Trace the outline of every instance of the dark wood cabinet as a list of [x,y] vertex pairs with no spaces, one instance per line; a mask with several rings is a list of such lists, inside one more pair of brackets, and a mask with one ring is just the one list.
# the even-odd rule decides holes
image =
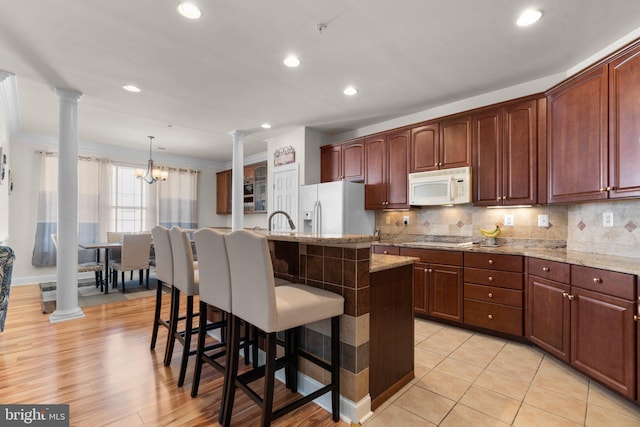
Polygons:
[[523,336],[523,308],[524,304],[523,283],[523,256],[513,255],[477,253],[464,253],[464,323],[470,325],[518,336]]
[[548,203],[561,203],[602,199],[607,198],[608,174],[608,67],[604,64],[565,82],[547,93],[547,120],[548,132],[547,145]]
[[474,205],[517,205],[537,203],[537,103],[535,99],[505,105],[476,113],[473,117],[473,149]]
[[365,209],[369,209],[408,208],[408,178],[410,130],[402,130],[365,139],[364,147],[365,155]]
[[372,245],[372,252],[378,254],[395,255],[399,255],[399,247],[395,246],[387,245]]
[[431,123],[411,129],[410,167],[410,173],[434,170],[440,168],[440,159],[439,154],[440,150],[439,141],[439,123]]
[[567,297],[570,290],[570,285],[534,276],[529,274],[527,285],[527,310],[526,335],[528,339],[549,353],[564,361],[569,363],[570,333],[570,301]]
[[[266,212],[267,184],[267,166],[266,161],[245,166],[243,170],[243,201],[244,213],[262,213]],[[216,174],[216,214],[231,214],[232,210],[232,170],[225,170]]]
[[570,362],[572,366],[612,389],[630,398],[636,398],[636,357],[635,338],[637,325],[634,319],[635,310],[636,282],[635,276],[587,267],[571,265],[571,292],[568,297],[571,301],[571,339]]
[[216,175],[216,214],[231,214],[231,170],[225,170],[227,171],[218,172]]
[[640,197],[640,168],[638,168],[638,162],[640,158],[640,101],[640,45],[636,45],[609,63],[609,147],[610,165],[609,174],[610,198],[633,197]]
[[369,386],[372,402],[372,409],[374,409],[414,378],[414,323],[412,309],[412,265],[407,265],[392,269],[371,273],[370,311]]
[[359,140],[325,146],[321,147],[321,182],[335,181],[344,179],[359,182],[364,181],[364,141],[360,138]]
[[439,145],[440,149],[439,156],[439,168],[452,168],[470,166],[472,161],[471,156],[471,143],[472,139],[471,120],[471,115],[463,114],[443,119],[439,124],[440,132]]
[[453,251],[443,251],[413,248],[400,248],[400,255],[418,257],[421,261],[414,264],[414,314],[423,317],[429,316],[456,322],[462,322],[462,253]]

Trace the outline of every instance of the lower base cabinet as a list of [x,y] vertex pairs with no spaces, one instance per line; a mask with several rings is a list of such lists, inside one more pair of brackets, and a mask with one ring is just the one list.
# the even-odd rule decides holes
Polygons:
[[[581,266],[558,263],[529,258],[527,289],[527,338],[547,352],[569,363],[572,367],[617,392],[631,399],[636,399],[638,356],[636,344],[637,325],[634,316],[636,308],[636,276]],[[562,281],[550,280],[551,277]]]

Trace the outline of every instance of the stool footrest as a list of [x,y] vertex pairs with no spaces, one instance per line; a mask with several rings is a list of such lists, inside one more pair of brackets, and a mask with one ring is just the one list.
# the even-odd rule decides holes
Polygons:
[[302,397],[279,409],[273,411],[272,415],[272,419],[276,419],[300,407],[309,402],[310,402],[332,390],[333,385],[329,384],[313,392],[306,396]]
[[328,371],[331,371],[332,368],[330,364],[314,355],[302,349],[298,349],[298,355]]

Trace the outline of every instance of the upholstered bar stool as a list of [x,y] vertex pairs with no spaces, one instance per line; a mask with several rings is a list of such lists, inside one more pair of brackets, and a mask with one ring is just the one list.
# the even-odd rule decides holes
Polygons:
[[165,226],[158,225],[152,229],[152,233],[155,256],[155,265],[157,282],[155,308],[152,335],[150,347],[151,350],[155,349],[159,327],[162,326],[169,329],[169,320],[161,318],[163,286],[167,286],[172,289],[173,287],[173,258],[169,230]]
[[[333,421],[339,420],[340,371],[339,330],[340,318],[344,310],[344,300],[342,296],[326,291],[298,284],[275,286],[272,263],[266,238],[251,231],[239,230],[225,235],[232,289],[232,317],[229,365],[225,400],[223,426],[230,426],[236,387],[240,388],[262,408],[261,426],[270,425],[271,421],[309,402],[326,393],[331,392]],[[331,372],[331,383],[274,411],[273,406],[275,370],[297,364],[298,355]],[[325,319],[331,319],[331,364],[293,345],[288,355],[278,359],[276,353],[276,332],[294,330],[303,325]],[[267,364],[238,375],[239,326],[241,319],[266,332],[265,350]],[[248,384],[264,376],[264,397],[260,397]]]
[[[183,345],[183,349],[178,384],[179,388],[183,385],[189,356],[195,354],[191,349],[191,338],[193,334],[198,332],[198,328],[193,328],[193,319],[199,315],[193,311],[193,297],[199,294],[199,270],[194,268],[193,252],[187,232],[175,226],[169,230],[173,257],[173,265],[174,273],[171,303],[170,328],[164,362],[165,366],[170,366],[175,342],[177,340]],[[180,296],[181,292],[185,294],[187,298],[186,303],[185,326],[184,330],[178,331]]]
[[[231,286],[227,254],[223,234],[211,229],[202,229],[194,233],[195,246],[201,261],[199,293],[199,321],[198,340],[196,354],[196,361],[191,396],[197,397],[203,363],[211,365],[226,377],[225,368],[217,359],[227,354],[226,348],[230,337],[230,330],[227,326],[228,315],[231,311]],[[208,346],[205,345],[207,331],[213,327],[222,329],[219,343]],[[207,324],[207,309],[209,305],[221,310],[223,315],[220,321]],[[221,399],[221,411],[224,400]],[[202,325],[207,325],[205,329]]]

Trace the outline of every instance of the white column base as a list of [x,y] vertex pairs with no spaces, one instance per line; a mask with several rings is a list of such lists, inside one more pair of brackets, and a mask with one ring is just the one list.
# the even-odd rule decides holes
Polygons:
[[50,323],[56,323],[64,321],[76,319],[85,317],[84,313],[81,308],[77,307],[70,310],[57,310],[52,313],[49,317]]

